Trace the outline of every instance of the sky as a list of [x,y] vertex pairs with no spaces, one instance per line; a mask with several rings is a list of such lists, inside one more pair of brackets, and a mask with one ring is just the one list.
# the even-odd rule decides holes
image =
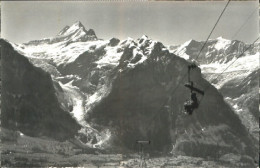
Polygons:
[[[227,2],[228,1],[213,1],[203,2],[199,1],[171,2],[117,2],[65,1],[61,2],[39,1],[25,1],[21,2],[17,1],[2,1],[2,37],[14,43],[21,43],[53,36],[57,35],[59,31],[67,25],[71,25],[78,20],[88,29],[93,28],[98,38],[105,39],[109,39],[115,37],[123,40],[129,37],[136,39],[144,35],[155,40],[160,41],[167,45],[176,45],[181,44],[188,40],[193,39],[200,41],[205,41],[210,32]],[[259,33],[259,16],[258,1],[235,1],[231,1],[211,37],[211,39],[221,36],[227,39],[235,39],[243,41],[247,43],[252,43],[257,37]]]

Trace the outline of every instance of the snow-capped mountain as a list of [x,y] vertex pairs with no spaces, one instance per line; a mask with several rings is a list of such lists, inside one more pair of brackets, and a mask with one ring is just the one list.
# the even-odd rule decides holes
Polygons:
[[76,22],[71,26],[66,26],[53,38],[46,38],[41,40],[37,40],[31,41],[25,44],[26,45],[35,45],[48,44],[52,44],[62,42],[70,43],[71,42],[83,42],[97,40],[96,34],[95,33],[93,29],[86,30],[80,21]]
[[[202,48],[204,44],[204,41],[198,42],[200,41],[190,40],[179,46],[174,47],[173,46],[171,51],[177,55],[186,59],[187,60],[194,61],[192,60],[198,61],[200,65],[207,64],[205,65],[216,63],[214,64],[219,64],[219,65],[227,63],[242,54],[250,45],[236,40],[228,40],[221,37],[216,38],[218,39],[212,39],[208,41],[199,55],[199,53]],[[245,55],[254,55],[258,53],[259,49],[259,44],[254,44],[249,50],[245,52]]]
[[[220,37],[216,39],[211,40],[207,43],[199,56],[198,55],[204,43],[193,40],[188,41],[181,45],[172,48],[171,52],[190,61],[194,61],[199,64],[205,78],[213,84],[217,88],[218,88],[225,97],[226,101],[230,104],[240,117],[240,118],[245,125],[256,138],[259,139],[258,130],[258,118],[259,112],[257,103],[258,101],[258,76],[257,76],[259,68],[259,51],[260,47],[259,43],[255,43],[254,45],[246,44],[240,41],[234,40],[227,40]],[[249,104],[245,102],[251,102]]]
[[13,49],[11,45],[3,40],[1,40],[1,46],[3,54],[2,61],[3,74],[2,79],[3,92],[2,93],[2,102],[1,125],[9,129],[22,131],[25,134],[32,136],[46,136],[60,140],[65,140],[74,136],[76,132],[80,129],[80,125],[62,108],[58,99],[55,88],[59,88],[58,84],[52,80],[49,74],[43,70],[32,65],[28,60],[28,59],[18,53]]
[[[73,55],[77,56],[83,52],[84,51],[88,50],[90,46],[90,44],[92,45],[96,43],[102,45],[102,40],[99,40],[96,36],[94,30],[90,29],[87,31],[84,27],[80,22],[76,22],[71,27],[67,26],[60,31],[55,37],[51,38],[47,38],[40,40],[36,40],[23,44],[18,44],[20,45],[12,44],[22,53],[20,54],[24,54],[28,57],[52,60],[53,62],[57,64],[61,64],[66,61],[67,62],[73,61],[74,59]],[[74,46],[76,45],[77,47]]]
[[[80,125],[80,129],[74,132],[76,137],[82,144],[92,148],[99,148],[114,152],[128,152],[136,149],[135,140],[140,139],[148,139],[152,141],[149,150],[157,154],[161,152],[166,153],[173,152],[190,156],[213,157],[219,157],[228,153],[244,154],[255,158],[256,152],[253,140],[237,116],[225,102],[221,94],[210,83],[203,79],[200,69],[194,70],[193,76],[194,84],[199,88],[203,89],[208,88],[198,110],[191,116],[183,116],[183,104],[190,96],[190,92],[183,86],[185,82],[181,80],[187,71],[188,61],[173,54],[161,43],[144,36],[136,40],[129,38],[122,41],[118,39],[102,40],[96,38],[86,38],[87,32],[81,24],[77,23],[65,28],[52,40],[43,40],[31,42],[24,44],[12,44],[11,48],[7,42],[1,41],[6,45],[4,61],[6,65],[3,70],[13,78],[8,78],[9,85],[3,83],[7,103],[13,102],[13,98],[20,94],[24,97],[31,92],[36,102],[46,102],[49,93],[56,96],[54,103],[50,108],[55,106],[65,113],[70,114],[72,119]],[[24,133],[28,127],[15,127],[15,122],[21,126],[25,125],[24,120],[20,120],[24,115],[20,109],[31,109],[30,98],[12,105],[15,109],[10,108],[11,113],[3,112],[7,115],[5,125],[24,130],[19,130]],[[17,87],[16,80],[19,75],[19,82],[28,80],[28,86],[33,86],[32,77],[22,74],[24,71],[40,71],[39,74],[50,74],[46,79],[38,79],[37,75],[33,76],[40,83],[44,81],[52,82],[53,87],[47,87],[40,98],[34,91],[42,88],[36,84],[32,87],[36,90],[26,87],[26,92],[21,92],[22,88]],[[10,59],[20,59],[29,64],[25,70],[19,65],[15,67],[16,63]],[[36,127],[39,133],[43,127]],[[62,123],[58,123],[57,127],[63,127]],[[8,68],[8,64],[12,64],[12,69]],[[17,55],[13,58],[7,54]],[[45,113],[38,109],[39,114]],[[55,119],[59,117],[52,114]],[[60,130],[61,135],[65,130]],[[28,135],[34,135],[27,131]],[[93,33],[89,35],[93,37]]]

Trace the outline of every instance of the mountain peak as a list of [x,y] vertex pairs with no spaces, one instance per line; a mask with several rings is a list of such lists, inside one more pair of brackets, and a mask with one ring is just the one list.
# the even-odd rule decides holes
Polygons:
[[77,21],[71,26],[82,27],[84,28],[83,24],[79,21]]
[[149,40],[148,36],[146,35],[142,35],[142,37],[138,39],[137,40],[139,44],[143,44],[145,41]]
[[39,40],[30,41],[27,43],[24,44],[28,45],[32,45],[47,44],[51,44],[64,41],[65,42],[82,42],[98,40],[95,33],[93,29],[86,30],[84,26],[80,21],[76,21],[70,26],[66,25],[55,37],[51,38],[47,38]]
[[218,41],[232,41],[227,39],[226,39],[221,36],[220,36],[215,39]]
[[80,30],[81,30],[86,33],[87,33],[86,29],[85,28],[81,22],[79,21],[74,22],[71,26],[66,26],[62,29],[58,35],[58,36],[67,35],[74,33]]
[[87,32],[84,26],[80,21],[77,21],[73,23],[70,27],[71,28],[77,29],[81,29],[85,31],[86,32]]
[[187,47],[193,45],[195,44],[193,43],[198,43],[198,42],[192,39],[191,39],[187,41],[181,45],[182,48]]
[[92,29],[89,29],[86,33],[87,35],[91,35],[96,36],[95,33],[96,32]]
[[[96,34],[95,33],[93,29],[86,30],[84,26],[80,21],[76,21],[70,26],[65,26],[56,37],[58,38],[62,38],[69,39],[72,41],[82,41],[97,40]],[[68,38],[65,38],[66,37]]]
[[141,39],[148,39],[148,36],[146,35],[142,35]]

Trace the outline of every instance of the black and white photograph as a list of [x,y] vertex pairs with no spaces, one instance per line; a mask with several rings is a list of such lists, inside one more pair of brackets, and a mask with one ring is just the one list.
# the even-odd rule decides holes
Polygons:
[[140,1],[136,0],[86,1],[1,1],[1,37],[0,41],[1,51],[1,76],[0,127],[1,153],[0,157],[1,167],[53,167],[114,168],[259,168],[259,53],[260,49],[259,30],[260,10],[259,1],[254,0],[172,1]]

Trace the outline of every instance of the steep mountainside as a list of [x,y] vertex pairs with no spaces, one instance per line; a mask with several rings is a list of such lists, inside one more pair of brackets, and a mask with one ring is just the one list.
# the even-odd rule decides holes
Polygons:
[[2,66],[3,70],[2,83],[2,102],[1,125],[4,127],[20,131],[31,136],[46,136],[60,140],[64,140],[74,136],[80,128],[79,124],[74,120],[68,112],[63,110],[56,96],[56,92],[54,84],[49,74],[39,68],[34,67],[26,58],[15,51],[12,46],[5,41],[1,39],[2,57]]
[[[238,112],[241,117],[243,117],[242,122],[246,125],[250,132],[254,133],[256,138],[257,137],[259,136],[259,120],[258,122],[259,116],[259,94],[258,90],[259,86],[259,69],[257,69],[249,74],[249,75],[242,79],[233,79],[225,83],[220,89],[221,93],[225,93],[223,94],[227,96],[226,101],[230,103],[234,109],[234,110]],[[239,85],[237,84],[240,83]]]
[[[10,85],[9,91],[21,85],[17,92],[30,86],[34,89],[34,84],[24,86],[26,82],[41,82],[35,84],[42,94],[50,94],[49,98],[52,108],[59,114],[68,114],[65,110],[70,111],[72,116],[81,127],[76,138],[84,144],[96,148],[103,148],[110,152],[124,153],[136,151],[138,146],[134,142],[139,139],[152,140],[148,150],[152,153],[166,154],[170,152],[192,156],[209,157],[218,158],[228,153],[245,154],[255,158],[257,150],[251,137],[235,113],[225,102],[219,91],[203,78],[199,68],[193,71],[192,78],[196,87],[207,90],[204,97],[198,96],[201,100],[199,109],[191,116],[183,115],[183,102],[190,97],[189,92],[184,86],[185,81],[181,80],[186,74],[189,62],[173,54],[161,43],[144,36],[136,40],[129,38],[123,41],[113,38],[109,40],[99,40],[95,38],[86,40],[73,40],[76,32],[85,30],[77,23],[70,27],[64,28],[58,36],[63,36],[63,41],[56,40],[51,43],[43,40],[39,43],[30,42],[26,44],[11,44],[20,54],[10,49],[20,59],[24,59],[23,55],[27,57],[29,61],[25,61],[31,68],[45,73],[47,77],[31,81],[30,79],[38,79],[41,75],[32,76],[20,75],[16,77],[23,82],[15,81],[16,85]],[[40,107],[49,108],[43,105],[45,101],[41,101],[34,95],[37,91],[32,90],[34,104],[27,107],[36,110],[37,103],[41,102]],[[43,85],[47,81],[52,91],[44,90]],[[12,71],[6,67],[9,73],[15,73],[17,69],[13,64]],[[76,26],[72,34],[67,32]],[[30,127],[35,124],[25,121]],[[11,108],[10,104],[6,103],[6,108]],[[40,68],[33,68],[31,63]],[[56,110],[58,102],[60,109]],[[9,79],[9,83],[14,82]],[[15,123],[18,118],[14,118]]]
[[197,61],[205,78],[218,88],[220,92],[224,95],[226,101],[235,111],[239,116],[243,123],[254,137],[258,140],[259,139],[258,128],[259,117],[258,96],[259,85],[258,85],[259,51],[260,47],[259,43],[256,43],[252,46],[236,40],[228,40],[220,37],[215,40],[209,40],[198,58],[198,54],[204,43],[193,40],[187,42],[175,48],[172,47],[172,52],[190,61]]

